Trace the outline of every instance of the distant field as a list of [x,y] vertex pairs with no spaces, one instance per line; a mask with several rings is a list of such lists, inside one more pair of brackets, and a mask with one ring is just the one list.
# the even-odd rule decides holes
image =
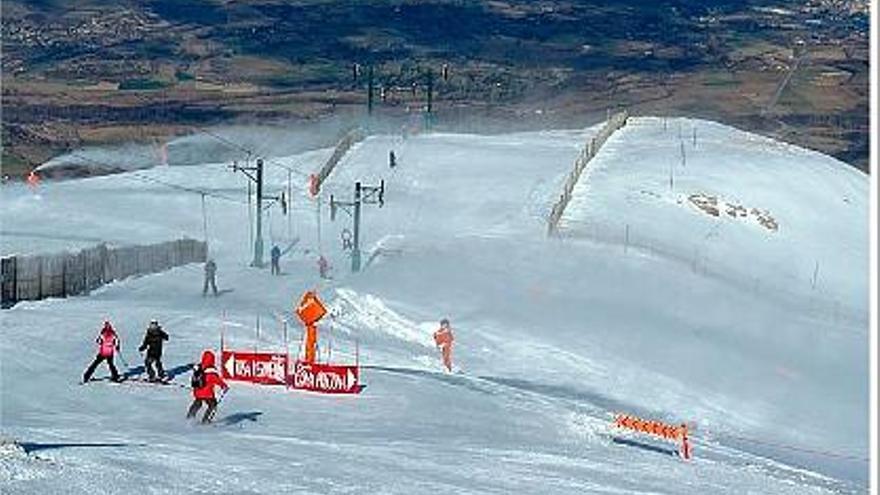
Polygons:
[[[3,2],[3,167],[15,175],[70,147],[189,132],[196,126],[245,121],[263,123],[320,118],[366,107],[367,66],[373,65],[377,114],[399,116],[424,109],[430,71],[433,75],[435,121],[450,127],[479,118],[517,120],[517,124],[531,128],[583,125],[609,108],[629,107],[634,113],[696,116],[719,120],[831,154],[865,170],[868,166],[868,61],[866,15],[816,3],[782,1],[783,10],[755,9],[759,2],[724,0],[700,3],[615,1],[577,2],[465,2],[446,0],[406,3],[376,0],[362,2],[154,0],[134,4],[89,0],[71,6],[61,2]],[[796,50],[807,53],[774,105],[769,105],[794,63]],[[819,26],[806,24],[815,16],[827,20]],[[361,69],[355,79],[354,63]]]

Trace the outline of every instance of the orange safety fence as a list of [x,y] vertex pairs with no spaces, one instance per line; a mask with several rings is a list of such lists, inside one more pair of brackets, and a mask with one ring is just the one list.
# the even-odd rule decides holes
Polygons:
[[691,459],[691,447],[688,434],[688,428],[686,424],[674,425],[655,420],[646,420],[628,414],[618,413],[614,419],[614,425],[629,430],[650,435],[661,439],[679,442],[679,456],[686,459]]
[[[686,424],[673,425],[654,420],[646,420],[627,414],[619,413],[614,416],[614,426],[646,434],[666,440],[679,442],[679,456],[689,460],[692,456],[692,442],[701,442],[700,438],[693,439],[690,435],[691,431]],[[870,459],[866,456],[853,453],[809,448],[729,433],[724,433],[721,438],[737,440],[743,442],[808,454],[862,463],[869,463]]]

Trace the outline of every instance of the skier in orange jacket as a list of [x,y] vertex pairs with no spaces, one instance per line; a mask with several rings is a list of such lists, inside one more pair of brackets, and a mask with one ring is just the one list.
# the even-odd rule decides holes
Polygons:
[[440,323],[440,327],[433,335],[435,343],[442,354],[443,363],[450,373],[452,370],[452,346],[454,339],[453,333],[450,324],[449,320],[444,318]]

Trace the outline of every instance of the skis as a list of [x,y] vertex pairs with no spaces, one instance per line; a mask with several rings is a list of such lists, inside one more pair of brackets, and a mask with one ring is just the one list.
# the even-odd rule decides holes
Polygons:
[[228,390],[229,389],[224,389],[221,393],[214,408],[211,412],[206,418],[206,423],[211,424],[219,409]]
[[172,378],[157,379],[151,380],[149,378],[135,377],[131,377],[127,381],[147,384],[150,385],[175,386],[182,388],[189,388],[186,384],[174,382]]
[[[190,363],[186,363],[166,370],[163,378],[150,380],[144,365],[130,366],[126,370],[119,374],[119,381],[115,383],[124,383],[128,382],[155,385],[174,385],[183,388],[189,388],[188,384],[177,382],[173,382],[175,378],[193,369],[194,364]],[[113,382],[109,377],[105,376],[100,378],[91,378],[89,382]],[[77,382],[82,385],[85,382]]]
[[138,376],[134,376],[130,377],[120,377],[120,380],[114,381],[109,377],[97,378],[93,378],[86,382],[77,382],[81,385],[84,385],[92,383],[104,383],[118,385],[124,385],[126,384],[148,386],[175,386],[181,388],[189,389],[189,386],[182,383],[174,382],[171,378],[151,380],[150,379]]
[[163,384],[170,384],[173,379],[167,376],[162,378],[157,378],[151,379],[147,377],[143,377],[141,374],[137,376],[133,376],[128,378],[128,380],[133,381],[137,381],[146,383]]
[[110,383],[122,383],[127,381],[127,377],[122,376],[117,380],[113,380],[109,377],[95,378],[91,378],[87,381],[82,381],[76,382],[80,385],[85,385],[91,383],[97,383],[101,382]]
[[205,426],[218,426],[214,421],[218,411],[228,390],[229,389],[225,389],[216,400],[216,404],[214,408],[210,412],[205,414],[202,419],[197,419],[200,411],[197,411],[195,415],[187,418],[190,420],[197,420],[196,425]]

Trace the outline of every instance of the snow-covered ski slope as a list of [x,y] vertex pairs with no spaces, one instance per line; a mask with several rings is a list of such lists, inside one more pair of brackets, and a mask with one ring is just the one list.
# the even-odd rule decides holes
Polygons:
[[[0,449],[0,487],[11,493],[864,493],[868,471],[868,178],[839,161],[706,121],[636,118],[609,140],[581,178],[562,221],[560,238],[547,239],[545,219],[579,150],[598,128],[489,136],[441,134],[371,137],[351,150],[323,187],[318,230],[315,200],[305,198],[306,176],[296,175],[292,223],[275,207],[266,223],[267,247],[301,239],[282,260],[282,277],[248,267],[251,258],[244,178],[219,165],[171,167],[41,186],[36,195],[23,186],[5,186],[2,195],[3,253],[49,251],[105,240],[115,243],[145,243],[203,234],[201,197],[154,181],[207,189],[207,232],[223,296],[201,298],[202,267],[193,265],[112,284],[88,296],[21,304],[1,314],[2,435],[25,446]],[[149,318],[158,317],[170,334],[165,367],[183,369],[206,347],[218,347],[221,326],[231,347],[284,349],[279,318],[288,318],[292,336],[300,330],[289,313],[303,290],[316,287],[335,315],[325,320],[321,338],[331,337],[333,360],[350,361],[357,341],[366,389],[358,397],[327,397],[236,384],[221,405],[217,427],[194,427],[183,419],[190,397],[185,387],[76,382],[93,356],[93,340],[103,317],[109,316],[121,332],[124,356],[133,367],[141,363],[135,351]],[[612,443],[611,413],[619,411],[693,426],[695,460],[688,462],[658,452]],[[351,202],[355,180],[371,186],[386,180],[385,206],[363,206],[364,271],[351,276],[340,235],[352,222],[343,210],[330,223],[328,197]],[[430,335],[445,315],[456,330],[455,360],[462,374],[443,374]],[[298,170],[315,171],[332,150],[321,150],[276,160]],[[704,213],[687,199],[694,194],[717,197],[719,217]],[[287,170],[270,165],[268,195],[286,188]],[[322,251],[333,264],[333,281],[319,280],[315,258]],[[775,233],[760,224],[752,208],[768,213],[778,225]],[[747,216],[727,216],[724,204],[743,205]],[[399,167],[387,168],[390,149],[396,151]],[[261,321],[260,342],[253,335],[257,315]],[[174,381],[187,384],[188,372]]]

